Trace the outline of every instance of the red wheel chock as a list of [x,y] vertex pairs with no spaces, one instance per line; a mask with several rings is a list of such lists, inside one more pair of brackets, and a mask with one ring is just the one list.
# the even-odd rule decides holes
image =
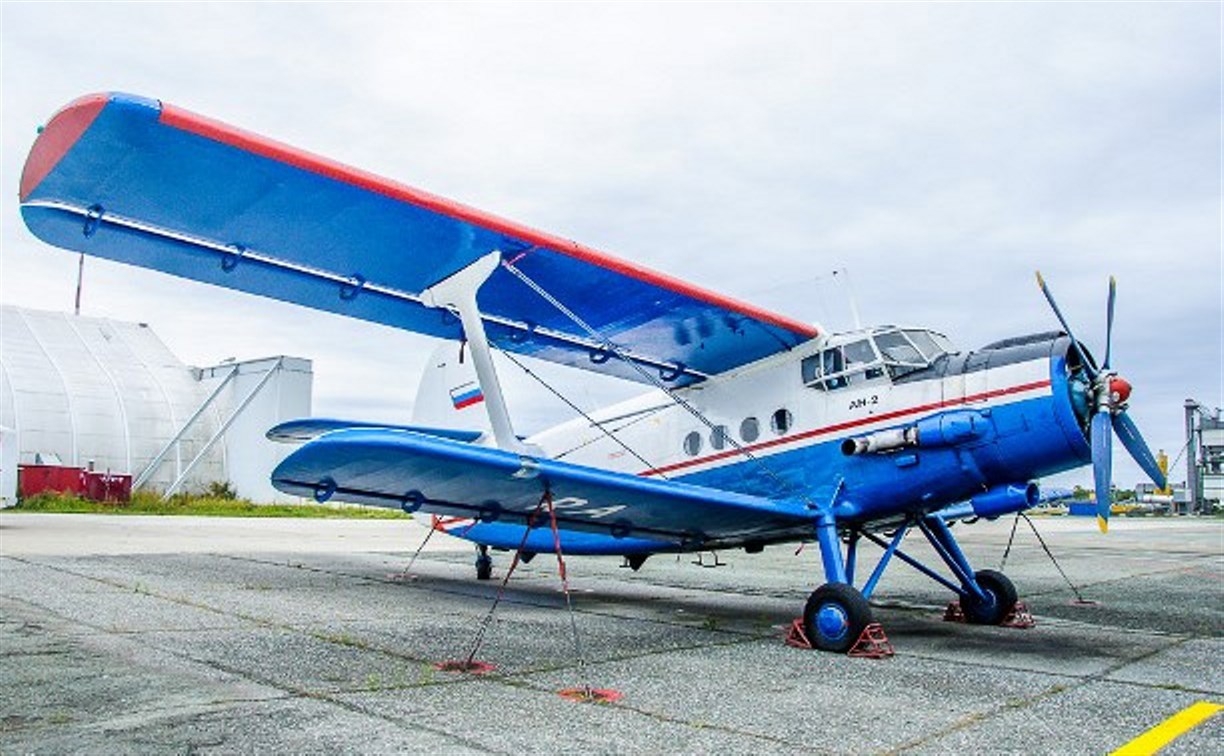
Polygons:
[[802,618],[796,618],[791,623],[784,638],[786,645],[797,648],[808,650],[815,648],[806,634]]
[[893,647],[885,634],[879,622],[872,622],[865,627],[853,647],[847,652],[847,656],[854,658],[865,658],[878,659],[891,657],[895,653]]
[[952,622],[965,623],[966,619],[959,601],[953,600],[947,607],[943,617],[943,621]]
[[[895,652],[879,622],[873,622],[866,626],[855,643],[846,654],[853,658],[885,658],[893,656]],[[808,650],[815,648],[806,634],[802,618],[797,618],[789,625],[785,639],[786,644],[793,647]]]
[[[1034,617],[1023,602],[1017,602],[1006,617],[1000,622],[998,626],[1016,629],[1030,629],[1036,625]],[[953,601],[947,607],[943,617],[943,621],[964,623],[967,621],[959,601]]]
[[1030,629],[1036,625],[1035,619],[1023,602],[1017,602],[1009,613],[1000,624],[1000,626],[1018,629]]

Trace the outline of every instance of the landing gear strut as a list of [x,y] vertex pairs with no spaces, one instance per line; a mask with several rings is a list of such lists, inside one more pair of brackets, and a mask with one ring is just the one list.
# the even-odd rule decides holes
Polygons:
[[[850,526],[843,557],[838,525],[833,515],[825,514],[817,520],[816,531],[826,583],[812,593],[806,604],[802,623],[807,642],[813,647],[824,651],[845,652],[854,649],[873,620],[869,602],[891,558],[895,557],[957,594],[965,620],[973,624],[998,625],[1007,622],[1017,604],[1016,588],[1006,576],[995,570],[973,570],[944,520],[937,515],[924,515],[904,522],[892,533],[889,542],[870,531]],[[907,533],[916,526],[927,539],[954,577],[950,580],[901,550],[900,546]],[[884,552],[871,575],[856,588],[855,577],[859,539],[865,539],[878,545]]]
[[477,579],[483,581],[492,579],[492,560],[488,553],[488,547],[484,545],[477,545],[477,556],[475,561],[476,575]]

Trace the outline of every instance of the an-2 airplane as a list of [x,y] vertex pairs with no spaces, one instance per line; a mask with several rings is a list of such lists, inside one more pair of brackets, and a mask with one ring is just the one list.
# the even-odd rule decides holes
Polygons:
[[[825,574],[803,610],[807,636],[822,650],[847,650],[872,618],[868,601],[894,556],[953,591],[972,623],[999,624],[1018,599],[1011,581],[995,570],[973,570],[948,526],[955,520],[1018,513],[1039,501],[1033,479],[1092,463],[1102,531],[1108,519],[1112,432],[1160,487],[1165,479],[1125,408],[1131,387],[1111,369],[1109,344],[1115,298],[1110,282],[1105,357],[1099,366],[1073,334],[1038,277],[1062,330],[1007,339],[973,351],[956,351],[944,336],[926,329],[883,326],[833,334],[570,242],[159,102],[121,93],[79,98],[55,114],[35,140],[20,182],[24,222],[36,236],[56,246],[466,344],[479,386],[456,389],[455,407],[483,400],[491,432],[304,419],[272,430],[272,437],[304,441],[272,474],[275,487],[291,494],[431,513],[437,526],[479,545],[478,573],[488,577],[487,547],[550,553],[557,546],[541,509],[552,510],[565,554],[624,555],[636,568],[650,554],[740,548],[751,554],[775,543],[816,540]],[[497,349],[642,383],[650,393],[523,439],[514,432],[491,355]],[[927,539],[950,573],[948,577],[900,549],[913,529]],[[866,539],[884,550],[873,571],[859,571],[859,545]]]

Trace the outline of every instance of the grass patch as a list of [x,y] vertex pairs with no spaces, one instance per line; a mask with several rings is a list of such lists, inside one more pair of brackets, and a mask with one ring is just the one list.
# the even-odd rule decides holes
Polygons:
[[78,513],[124,515],[177,515],[231,517],[259,517],[349,519],[403,519],[409,516],[397,510],[357,506],[337,506],[314,504],[258,504],[244,499],[211,495],[177,494],[164,501],[159,493],[142,491],[133,493],[131,501],[126,503],[96,502],[64,494],[42,494],[24,499],[7,512]]

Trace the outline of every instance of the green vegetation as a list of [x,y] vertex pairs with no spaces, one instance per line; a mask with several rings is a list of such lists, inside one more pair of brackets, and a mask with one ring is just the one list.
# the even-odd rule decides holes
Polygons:
[[[1114,502],[1124,502],[1137,500],[1137,495],[1134,489],[1123,489],[1115,487],[1111,490],[1111,500]],[[1095,493],[1093,489],[1075,485],[1072,491],[1072,499],[1079,501],[1087,501],[1095,498]]]
[[305,504],[258,504],[238,497],[224,484],[214,484],[206,495],[177,494],[163,501],[159,493],[142,491],[133,493],[131,501],[126,503],[92,501],[65,494],[42,494],[24,499],[8,512],[79,513],[126,515],[176,515],[238,517],[340,518],[347,519],[397,519],[409,516],[397,510],[356,506]]

